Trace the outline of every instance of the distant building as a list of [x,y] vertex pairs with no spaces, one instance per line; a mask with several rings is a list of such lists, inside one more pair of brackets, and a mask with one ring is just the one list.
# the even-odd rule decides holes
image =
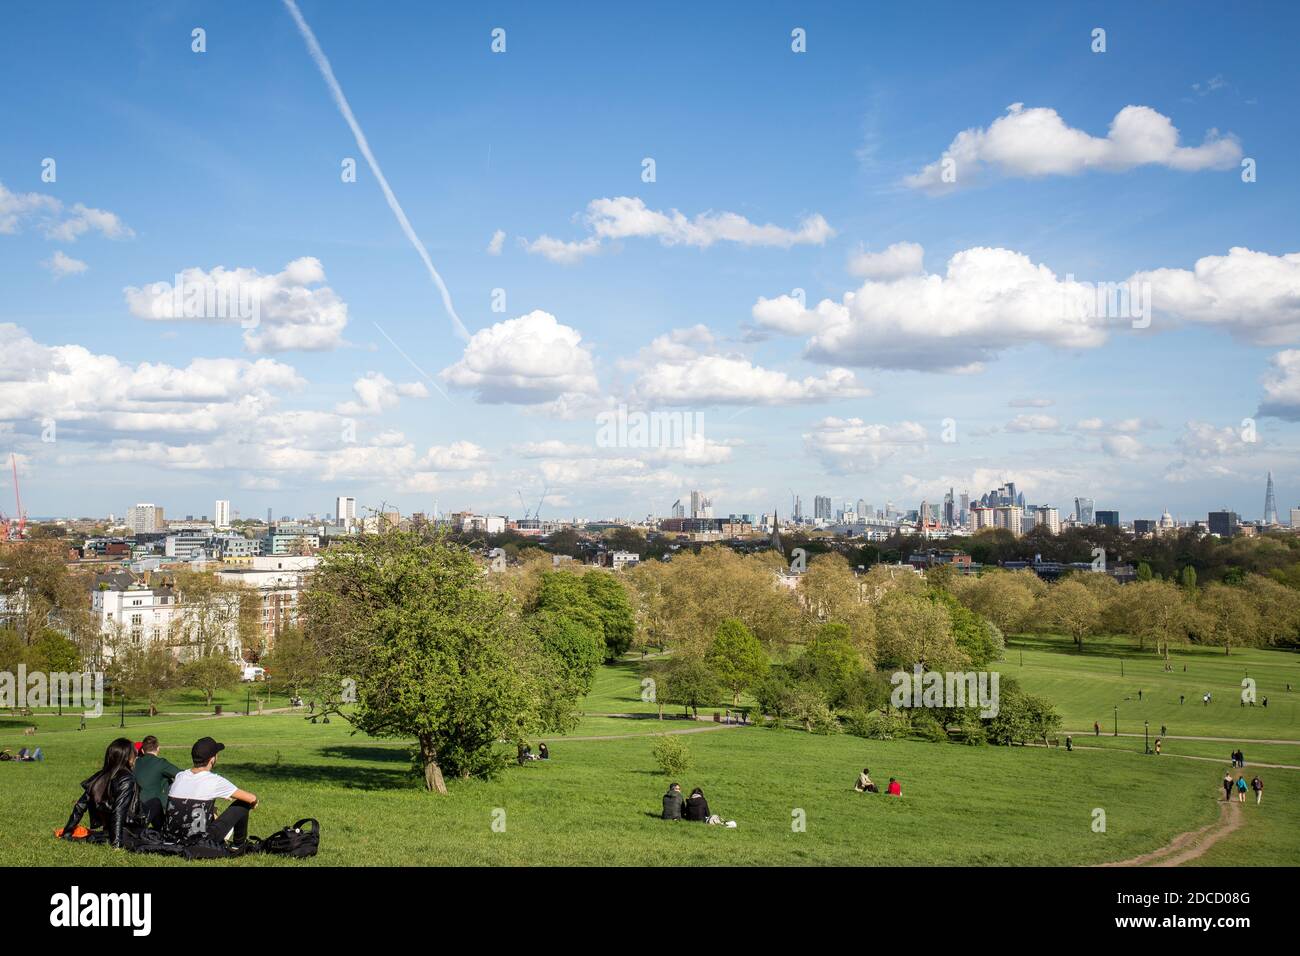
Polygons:
[[219,530],[224,530],[230,527],[230,500],[216,500],[214,507],[214,527]]
[[1151,519],[1135,519],[1133,523],[1133,530],[1136,535],[1153,535],[1157,534],[1158,526],[1158,521]]
[[1099,526],[1103,526],[1115,528],[1120,527],[1119,512],[1110,510],[1100,510],[1095,512],[1095,523]]
[[356,499],[352,497],[340,496],[335,499],[335,521],[338,526],[349,527],[356,521]]
[[1234,536],[1239,531],[1239,518],[1236,512],[1225,511],[1209,512],[1208,517],[1208,526],[1209,532],[1226,538]]
[[126,517],[126,524],[129,530],[137,534],[159,532],[165,530],[165,525],[163,508],[150,503],[139,503],[128,509]]

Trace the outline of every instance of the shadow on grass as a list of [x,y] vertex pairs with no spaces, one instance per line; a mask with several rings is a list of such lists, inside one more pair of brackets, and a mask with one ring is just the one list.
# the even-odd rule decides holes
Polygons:
[[237,768],[230,767],[232,777],[245,774],[269,781],[283,781],[288,784],[299,783],[325,784],[345,789],[374,791],[383,790],[409,790],[412,786],[412,777],[406,768],[409,764],[404,758],[403,769],[390,769],[356,765],[343,766],[278,762],[253,763],[241,762]]

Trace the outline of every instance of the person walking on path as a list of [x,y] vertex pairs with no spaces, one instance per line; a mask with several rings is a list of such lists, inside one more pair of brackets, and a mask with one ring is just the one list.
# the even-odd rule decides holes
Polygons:
[[1100,727],[1099,722],[1094,721],[1094,736],[1100,736]]
[[1243,774],[1239,775],[1236,784],[1239,803],[1244,803],[1246,793],[1248,786]]
[[1157,738],[1155,742],[1155,755],[1160,756],[1161,752],[1162,743],[1160,738]]
[[1251,782],[1251,787],[1255,793],[1257,805],[1259,805],[1262,801],[1263,784],[1261,778],[1257,775],[1255,775]]
[[1224,791],[1224,798],[1225,802],[1230,801],[1233,784],[1232,777],[1230,771],[1225,771],[1222,783]]

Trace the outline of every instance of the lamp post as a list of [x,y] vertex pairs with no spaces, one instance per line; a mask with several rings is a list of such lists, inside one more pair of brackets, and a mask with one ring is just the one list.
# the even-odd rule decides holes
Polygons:
[[119,728],[125,728],[125,700],[124,695],[119,692],[120,710],[120,721]]
[[1148,756],[1152,752],[1150,747],[1149,734],[1149,720],[1145,720],[1144,723],[1145,752]]
[[1114,708],[1114,736],[1117,737],[1118,735],[1118,708],[1116,705]]
[[246,716],[251,716],[251,688],[249,688],[247,692],[246,701]]

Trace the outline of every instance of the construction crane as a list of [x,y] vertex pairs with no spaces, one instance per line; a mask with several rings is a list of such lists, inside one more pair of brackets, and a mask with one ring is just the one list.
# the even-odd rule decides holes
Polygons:
[[529,512],[520,490],[517,490],[517,495],[519,498],[523,512],[523,517],[526,521],[531,516]]
[[549,485],[544,485],[544,489],[536,507],[532,515],[534,519],[540,520],[540,510],[547,494],[549,493]]

